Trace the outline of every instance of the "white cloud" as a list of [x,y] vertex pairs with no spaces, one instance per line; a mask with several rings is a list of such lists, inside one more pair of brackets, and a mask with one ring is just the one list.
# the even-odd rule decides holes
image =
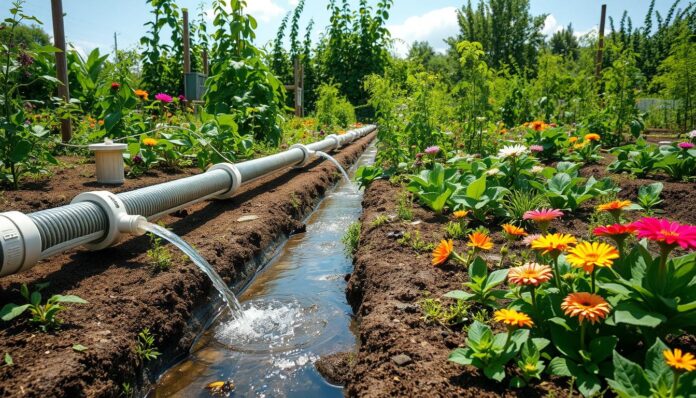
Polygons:
[[551,36],[555,33],[562,30],[564,28],[556,19],[553,14],[549,14],[545,20],[544,26],[542,29],[542,33],[547,36]]
[[396,54],[400,56],[405,56],[408,52],[409,46],[415,41],[428,41],[438,52],[445,52],[445,46],[442,40],[455,34],[458,30],[456,7],[445,7],[430,11],[422,15],[408,17],[403,23],[394,25],[388,25],[387,28],[395,40],[394,44]]
[[299,1],[300,0],[288,0],[288,2],[292,7],[293,5],[293,7],[298,5]]
[[[247,5],[244,13],[251,15],[256,19],[263,22],[267,22],[285,13],[285,9],[277,4],[275,0],[247,0]],[[208,9],[205,14],[209,20],[213,20],[215,16],[213,9]],[[296,0],[290,0],[291,3]],[[227,7],[230,7],[228,3]]]

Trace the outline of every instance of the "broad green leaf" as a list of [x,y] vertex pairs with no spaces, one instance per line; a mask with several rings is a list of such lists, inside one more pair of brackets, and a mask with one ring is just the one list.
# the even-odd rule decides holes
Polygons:
[[77,296],[73,295],[54,295],[53,297],[52,295],[52,300],[58,303],[77,303],[84,304],[88,303],[87,301]]
[[89,348],[85,346],[78,343],[79,344],[74,344],[72,347],[73,350],[77,352],[83,352],[87,350]]
[[640,326],[651,327],[655,327],[666,321],[666,317],[663,315],[658,313],[650,312],[639,306],[637,303],[628,301],[623,301],[615,308],[614,315],[615,323],[623,323]]
[[9,321],[15,318],[20,315],[29,308],[30,304],[26,304],[18,306],[15,304],[6,304],[0,311],[0,319],[5,321]]
[[467,300],[476,295],[460,290],[456,290],[448,292],[443,296],[445,297],[456,299]]
[[616,345],[618,339],[614,336],[604,336],[602,337],[598,337],[592,340],[589,345],[590,354],[593,362],[599,363],[610,356]]
[[451,352],[448,358],[449,361],[462,365],[470,365],[472,362],[471,358],[467,355],[467,350],[462,348],[457,348]]
[[479,178],[467,186],[466,191],[466,195],[471,198],[475,199],[479,199],[485,193],[486,189],[486,176],[484,175]]

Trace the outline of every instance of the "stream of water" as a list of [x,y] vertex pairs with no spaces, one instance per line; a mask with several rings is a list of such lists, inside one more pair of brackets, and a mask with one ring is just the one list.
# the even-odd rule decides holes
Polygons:
[[[360,216],[362,195],[348,179],[330,192],[306,221],[307,228],[305,233],[293,235],[274,257],[239,296],[243,317],[229,317],[226,311],[202,335],[188,357],[163,375],[148,397],[210,397],[211,393],[205,388],[209,383],[218,381],[231,382],[235,387],[230,396],[285,397],[343,397],[342,388],[327,383],[316,371],[314,364],[320,356],[336,352],[353,350],[357,341],[352,330],[352,311],[345,298],[346,277],[352,270],[352,260],[344,254],[344,246],[341,239],[350,224]],[[375,150],[371,145],[351,170],[360,165],[373,163]]]

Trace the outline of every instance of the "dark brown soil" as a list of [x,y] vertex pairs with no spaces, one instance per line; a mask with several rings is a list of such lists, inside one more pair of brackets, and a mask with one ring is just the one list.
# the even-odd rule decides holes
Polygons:
[[[59,315],[64,321],[62,328],[53,333],[41,333],[22,317],[0,325],[0,356],[9,353],[15,366],[0,366],[0,397],[115,397],[121,395],[123,382],[141,391],[164,369],[170,366],[187,351],[196,335],[213,314],[209,300],[217,297],[208,279],[193,264],[171,248],[174,257],[173,266],[167,271],[155,272],[145,253],[151,245],[147,237],[138,237],[98,252],[76,249],[44,261],[28,272],[0,279],[0,306],[10,302],[22,303],[19,293],[20,284],[50,283],[43,296],[55,294],[75,294],[89,301],[89,305],[73,305]],[[275,244],[294,231],[302,228],[301,219],[340,175],[331,163],[317,161],[300,170],[289,169],[261,179],[242,187],[232,200],[200,203],[177,215],[164,218],[165,225],[193,245],[216,269],[227,283],[239,288],[252,277],[264,254]],[[55,177],[32,190],[4,192],[3,210],[34,210],[66,203],[79,192],[99,188],[87,182],[93,166],[79,165],[57,172]],[[137,334],[145,327],[156,336],[156,345],[163,354],[156,360],[143,364],[135,352]],[[338,161],[347,164],[355,160],[373,137],[369,136],[344,149],[335,156]],[[182,177],[193,171],[175,175],[158,174],[129,181],[117,191]],[[237,221],[242,215],[255,215],[259,218],[245,223]],[[86,346],[87,351],[77,352],[71,348],[75,344]]]
[[330,383],[336,385],[345,386],[353,365],[355,354],[354,352],[340,352],[321,357],[315,364],[318,372]]
[[[457,365],[448,361],[447,357],[453,349],[464,345],[467,334],[458,327],[449,327],[424,320],[419,302],[425,297],[440,298],[448,291],[459,289],[467,277],[465,270],[455,265],[431,267],[429,250],[418,252],[408,246],[401,245],[392,236],[408,231],[419,231],[424,242],[437,242],[443,237],[447,219],[415,205],[413,209],[415,222],[403,222],[396,218],[397,200],[403,189],[380,179],[374,182],[366,191],[363,202],[362,230],[359,248],[355,256],[355,267],[347,289],[347,296],[358,318],[359,348],[346,387],[347,396],[374,397],[411,396],[446,397],[503,397],[567,396],[567,381],[547,376],[535,386],[518,390],[508,389],[507,384],[490,381],[474,367]],[[666,217],[685,223],[695,223],[696,192],[694,183],[663,182],[664,186],[662,207]],[[586,203],[577,212],[550,226],[553,230],[587,237],[593,206],[597,203]],[[638,187],[654,181],[630,179],[624,176],[612,176],[623,188],[620,197],[635,199]],[[597,179],[605,175],[606,164],[586,167],[582,173],[587,176],[594,173]],[[377,227],[372,226],[372,221],[379,216],[391,216],[396,220]],[[495,251],[485,254],[489,264],[498,264],[501,255]],[[491,235],[498,249],[504,240],[499,231]],[[455,241],[455,250],[460,253],[466,253],[465,243]],[[521,242],[510,247],[511,255],[520,248]],[[495,226],[487,225],[497,231]]]

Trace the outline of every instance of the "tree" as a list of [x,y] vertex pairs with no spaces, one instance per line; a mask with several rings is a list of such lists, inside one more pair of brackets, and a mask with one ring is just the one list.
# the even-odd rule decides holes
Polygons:
[[[30,48],[33,43],[39,46],[46,46],[52,44],[48,35],[39,25],[31,25],[19,24],[14,28],[14,32],[11,36],[9,29],[0,29],[0,44],[5,45],[11,48],[18,46],[25,48]],[[3,23],[1,26],[5,26]]]
[[549,41],[549,45],[552,53],[557,55],[561,55],[565,57],[569,57],[574,60],[578,60],[579,50],[579,44],[577,39],[574,34],[574,32],[571,23],[567,27],[559,31],[555,32]]
[[479,42],[483,48],[487,64],[494,68],[499,68],[504,65],[508,65],[518,70],[535,67],[538,50],[544,42],[542,31],[546,15],[532,16],[529,11],[529,0],[481,0],[475,11],[470,1],[458,11],[458,21],[460,28],[459,37],[449,39],[450,45],[456,48],[457,43],[462,41]]

